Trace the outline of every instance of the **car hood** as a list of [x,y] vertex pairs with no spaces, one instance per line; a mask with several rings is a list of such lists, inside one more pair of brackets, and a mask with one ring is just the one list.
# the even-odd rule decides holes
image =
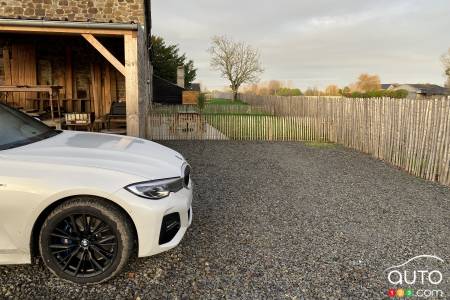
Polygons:
[[125,136],[68,131],[64,131],[53,137],[21,147],[3,151],[0,155],[8,159],[56,165],[68,167],[72,166],[104,169],[121,172],[141,177],[145,180],[152,180],[182,176],[181,168],[185,160],[179,153],[156,143],[141,139]]

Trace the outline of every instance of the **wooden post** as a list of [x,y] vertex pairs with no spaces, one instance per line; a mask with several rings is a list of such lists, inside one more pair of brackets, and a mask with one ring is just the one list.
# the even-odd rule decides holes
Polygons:
[[131,136],[140,137],[139,126],[139,103],[138,80],[138,53],[137,36],[134,34],[125,35],[125,76],[126,98],[127,122],[127,135]]
[[103,90],[102,92],[103,96],[102,107],[102,111],[104,114],[108,113],[111,106],[112,99],[111,92],[111,71],[108,63],[104,63],[103,65],[104,69],[103,85],[102,86]]
[[73,109],[73,101],[72,103],[73,95],[73,82],[72,61],[72,51],[71,47],[67,46],[66,48],[65,65],[65,97],[67,100],[67,111],[72,113]]
[[93,62],[95,63],[91,63],[91,87],[90,85],[91,93],[91,108],[95,113],[96,118],[98,118],[102,116],[102,100],[101,77],[101,68],[99,63]]
[[10,54],[9,47],[4,47],[3,50],[3,54],[4,68],[6,85],[12,85],[11,70]]

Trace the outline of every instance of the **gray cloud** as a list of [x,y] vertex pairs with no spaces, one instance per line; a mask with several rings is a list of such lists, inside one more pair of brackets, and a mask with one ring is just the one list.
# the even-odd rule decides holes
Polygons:
[[439,58],[450,46],[450,2],[446,0],[383,0],[373,1],[351,0],[319,0],[315,1],[285,0],[274,1],[262,0],[152,0],[153,33],[163,36],[168,42],[179,44],[182,51],[192,58],[199,69],[198,79],[212,89],[227,85],[226,81],[209,68],[209,57],[207,51],[211,35],[227,35],[239,40],[243,40],[260,49],[265,69],[262,80],[278,79],[283,80],[293,80],[295,85],[304,88],[311,86],[324,87],[329,84],[335,83],[342,86],[354,81],[360,73],[366,72],[379,74],[383,82],[427,82],[440,84],[444,82],[443,71]]

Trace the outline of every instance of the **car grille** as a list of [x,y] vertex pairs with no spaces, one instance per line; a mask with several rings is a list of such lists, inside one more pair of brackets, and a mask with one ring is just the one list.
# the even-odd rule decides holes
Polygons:
[[189,165],[186,165],[184,172],[184,177],[183,181],[185,187],[187,187],[188,186],[190,181],[190,177],[191,169]]
[[180,217],[179,213],[174,213],[164,216],[164,217],[162,221],[159,239],[159,244],[161,245],[170,242],[176,235],[181,227],[181,224]]

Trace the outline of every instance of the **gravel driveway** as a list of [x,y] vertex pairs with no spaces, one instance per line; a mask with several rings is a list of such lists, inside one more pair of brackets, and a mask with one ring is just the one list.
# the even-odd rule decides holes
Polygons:
[[[41,265],[9,267],[0,267],[0,298],[7,296],[22,298],[90,298],[94,299],[151,298],[211,299],[215,298],[340,299],[383,298],[389,286],[383,270],[420,254],[433,254],[445,259],[447,272],[450,253],[450,189],[408,175],[368,156],[337,146],[319,147],[298,143],[218,142],[165,142],[184,155],[193,165],[196,190],[194,206],[194,222],[180,246],[166,253],[133,262],[121,276],[106,284],[82,287],[63,282],[53,277]],[[449,281],[444,280],[440,287],[450,296]]]

